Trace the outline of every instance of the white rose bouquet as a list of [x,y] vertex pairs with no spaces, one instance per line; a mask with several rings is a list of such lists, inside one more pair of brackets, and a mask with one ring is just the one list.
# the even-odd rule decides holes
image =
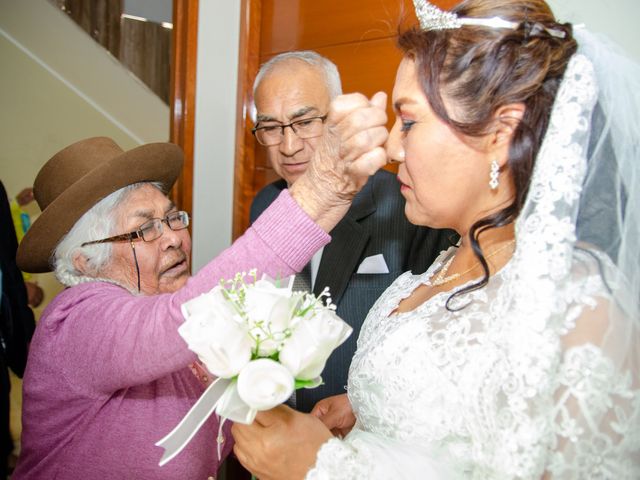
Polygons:
[[[186,321],[178,330],[188,345],[210,372],[218,378],[211,384],[177,427],[157,444],[166,449],[159,465],[163,465],[180,452],[214,410],[223,419],[248,424],[252,422],[258,410],[268,410],[287,400],[297,388],[314,388],[322,383],[320,375],[331,352],[345,341],[353,329],[336,315],[326,288],[318,298],[311,294],[292,291],[293,277],[289,278],[284,287],[277,282],[265,278],[258,280],[255,270],[248,273],[237,274],[233,280],[223,281],[212,290],[183,304],[182,311]],[[325,306],[322,300],[323,296],[327,298]]]

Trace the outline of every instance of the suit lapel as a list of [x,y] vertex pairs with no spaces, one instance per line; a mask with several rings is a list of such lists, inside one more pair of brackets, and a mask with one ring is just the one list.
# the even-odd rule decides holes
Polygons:
[[335,305],[339,302],[352,275],[356,271],[358,263],[371,235],[358,222],[374,212],[376,208],[373,196],[373,189],[370,181],[356,197],[350,209],[345,217],[331,232],[332,240],[324,249],[314,286],[314,292],[317,296],[325,286],[329,286],[332,301]]
[[333,303],[337,303],[340,299],[351,276],[357,267],[357,263],[370,237],[359,224],[352,219],[346,218],[337,225],[332,232],[332,241],[324,248],[314,288],[314,292],[317,296],[325,286],[329,287]]

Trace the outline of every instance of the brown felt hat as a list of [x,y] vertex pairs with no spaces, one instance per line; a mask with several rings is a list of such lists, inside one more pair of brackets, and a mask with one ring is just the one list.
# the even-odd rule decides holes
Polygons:
[[181,172],[183,161],[183,153],[179,147],[170,143],[153,143],[140,146],[125,152],[111,138],[95,137],[77,142],[65,148],[52,157],[41,169],[34,182],[34,196],[42,212],[28,230],[18,248],[17,261],[19,268],[24,271],[34,273],[51,271],[50,257],[59,242],[85,213],[106,196],[126,186],[140,182],[160,182],[168,192]]

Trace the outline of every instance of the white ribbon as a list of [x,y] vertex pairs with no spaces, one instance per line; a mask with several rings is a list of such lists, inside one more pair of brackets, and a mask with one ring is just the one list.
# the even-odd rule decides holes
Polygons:
[[181,421],[169,434],[159,441],[155,445],[166,449],[158,465],[163,466],[177,455],[193,437],[204,423],[214,411],[224,419],[246,424],[252,423],[258,410],[250,408],[237,394],[237,381],[233,379],[217,378],[206,390]]

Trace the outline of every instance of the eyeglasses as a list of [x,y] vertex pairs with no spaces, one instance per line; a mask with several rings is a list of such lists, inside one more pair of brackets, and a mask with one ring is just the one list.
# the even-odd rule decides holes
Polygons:
[[139,238],[146,242],[152,241],[162,236],[163,232],[163,223],[168,225],[169,228],[174,231],[181,230],[189,226],[189,214],[184,211],[170,212],[165,218],[154,218],[144,223],[135,231],[98,240],[86,242],[81,245],[83,247],[88,245],[122,241],[130,241]]
[[301,119],[287,124],[283,124],[260,126],[253,128],[252,131],[258,142],[264,146],[274,146],[280,144],[284,137],[285,128],[290,127],[295,134],[301,139],[313,138],[322,135],[323,129],[323,124],[328,115],[314,117]]

